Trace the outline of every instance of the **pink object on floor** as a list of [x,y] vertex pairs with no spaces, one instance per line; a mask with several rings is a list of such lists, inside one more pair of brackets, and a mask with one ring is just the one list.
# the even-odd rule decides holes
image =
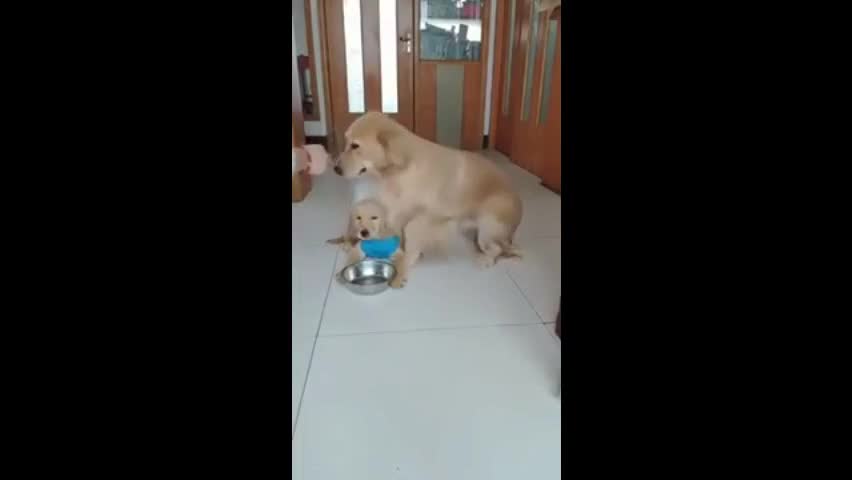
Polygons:
[[322,174],[326,169],[328,165],[328,153],[322,145],[306,145],[303,147],[294,147],[293,152],[296,163],[295,168],[295,172],[299,172],[306,170],[309,174],[314,176]]
[[322,145],[314,144],[303,146],[309,156],[309,164],[310,162],[309,173],[312,175],[321,175],[327,168],[329,155]]
[[310,158],[308,152],[302,148],[295,147],[293,150],[293,156],[295,160],[294,174],[301,172],[308,169],[310,165]]

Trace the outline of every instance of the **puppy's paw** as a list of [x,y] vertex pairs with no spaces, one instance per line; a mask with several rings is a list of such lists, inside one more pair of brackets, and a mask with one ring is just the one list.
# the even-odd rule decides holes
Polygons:
[[390,287],[395,289],[399,289],[404,288],[407,282],[407,277],[399,275],[396,275],[390,283]]
[[482,269],[486,269],[494,266],[496,261],[494,257],[484,254],[479,254],[476,259],[476,263],[478,267]]

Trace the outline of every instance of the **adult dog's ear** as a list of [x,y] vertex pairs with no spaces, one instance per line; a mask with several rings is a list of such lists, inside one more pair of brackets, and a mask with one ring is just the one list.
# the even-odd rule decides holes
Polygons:
[[[384,215],[381,219],[380,232],[380,237],[384,238],[395,235],[394,234],[390,227],[388,219]],[[382,214],[385,215],[387,214]]]
[[357,237],[357,230],[351,215],[350,215],[347,223],[346,232],[346,237]]
[[377,140],[383,149],[388,163],[383,167],[385,168],[393,166],[396,167],[402,167],[407,164],[408,160],[404,152],[400,151],[399,144],[395,141],[398,133],[385,130],[377,133]]

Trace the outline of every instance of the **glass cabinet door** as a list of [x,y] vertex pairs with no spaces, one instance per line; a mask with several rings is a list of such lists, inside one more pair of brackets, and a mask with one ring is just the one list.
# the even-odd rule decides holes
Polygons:
[[483,24],[482,20],[483,0],[420,0],[420,23],[419,27],[420,41],[420,60],[455,61],[480,61],[483,39]]

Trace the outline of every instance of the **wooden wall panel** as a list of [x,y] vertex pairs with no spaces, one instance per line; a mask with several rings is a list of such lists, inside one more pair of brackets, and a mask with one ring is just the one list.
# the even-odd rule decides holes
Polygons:
[[[498,150],[508,155],[513,162],[542,179],[542,184],[553,191],[561,192],[562,141],[561,120],[561,7],[541,14],[540,23],[536,36],[538,46],[531,77],[525,77],[530,44],[533,40],[530,21],[531,0],[517,0],[515,30],[513,38],[509,37],[509,6],[507,2],[502,11],[506,16],[502,21],[498,17],[498,24],[503,29],[497,33],[504,43],[496,42],[500,50],[499,67],[499,79],[494,82],[492,119],[497,119],[490,130],[497,135],[492,145]],[[550,86],[550,96],[547,102],[547,117],[541,120],[540,113],[544,106],[543,94],[545,82],[544,71],[547,49],[548,19],[556,20],[557,31]],[[508,115],[503,114],[502,109],[508,65],[506,60],[509,49],[513,52]],[[525,82],[531,85],[529,119],[522,120],[522,102]]]
[[[560,20],[556,44],[555,56],[553,65],[550,100],[550,106],[547,113],[547,117],[542,125],[541,140],[542,145],[541,149],[542,154],[539,158],[539,175],[544,185],[558,193],[561,193],[561,176],[562,154],[561,144],[563,140],[561,129],[561,44],[562,24]],[[562,14],[560,10],[557,14]]]
[[531,76],[527,76],[525,71],[522,85],[529,81],[531,85],[528,101],[529,109],[529,116],[527,120],[523,120],[524,105],[522,92],[520,115],[515,134],[520,142],[513,148],[514,158],[520,159],[520,164],[524,168],[540,178],[539,160],[542,153],[539,147],[539,127],[538,120],[540,104],[539,100],[541,93],[545,38],[547,23],[544,13],[536,12],[535,14],[538,18],[538,27],[534,38],[531,30],[529,34],[529,42],[536,45],[535,51],[533,56],[528,57],[533,61]]
[[[510,157],[513,162],[523,167],[523,161],[518,159],[514,154],[516,139],[516,132],[520,117],[526,55],[530,32],[529,23],[529,0],[516,0],[514,31],[507,21],[505,35],[512,33],[512,38],[506,37],[506,49],[513,49],[511,67],[506,61],[503,65],[503,79],[501,85],[500,96],[504,95],[506,87],[502,84],[508,77],[508,69],[511,68],[511,79],[509,83],[509,98],[507,115],[502,115],[502,102],[500,106],[500,119],[497,126],[497,139],[494,147],[499,151]],[[507,51],[504,55],[509,55]]]

